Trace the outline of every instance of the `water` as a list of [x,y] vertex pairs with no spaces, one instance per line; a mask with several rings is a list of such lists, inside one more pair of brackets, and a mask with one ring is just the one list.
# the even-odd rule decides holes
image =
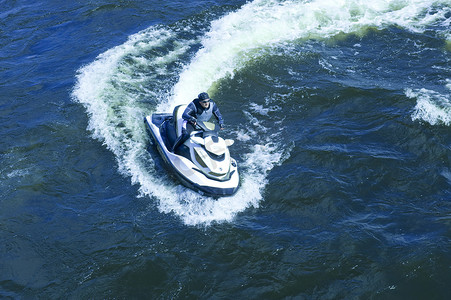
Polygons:
[[[241,298],[264,299],[294,298],[347,299],[444,299],[449,298],[451,218],[451,133],[451,1],[443,1],[289,1],[260,0],[247,1],[156,1],[76,3],[42,2],[1,2],[0,57],[1,82],[0,203],[0,297],[5,298],[137,298]],[[215,199],[204,197],[180,185],[165,170],[142,120],[153,112],[170,112],[176,105],[189,102],[201,91],[207,91],[219,105],[227,126],[223,136],[237,140],[230,150],[240,166],[241,186],[235,197]]]

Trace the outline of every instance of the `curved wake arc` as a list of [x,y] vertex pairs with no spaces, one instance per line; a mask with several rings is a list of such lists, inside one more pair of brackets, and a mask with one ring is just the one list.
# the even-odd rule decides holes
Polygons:
[[[246,67],[248,62],[266,55],[273,48],[283,48],[304,39],[326,39],[341,33],[353,33],[363,31],[369,27],[383,28],[394,25],[413,31],[420,32],[431,26],[439,26],[445,39],[450,39],[450,13],[449,1],[417,0],[376,0],[369,2],[350,0],[329,1],[325,0],[301,1],[255,0],[211,23],[210,31],[201,35],[185,26],[167,28],[163,26],[154,26],[130,36],[128,41],[99,55],[95,61],[79,70],[73,93],[74,99],[85,107],[89,116],[89,130],[114,153],[120,173],[131,178],[132,184],[138,184],[142,195],[156,200],[159,210],[165,213],[173,213],[182,219],[185,224],[193,225],[232,220],[236,214],[250,207],[258,207],[263,198],[263,189],[268,182],[267,175],[275,166],[280,164],[289,156],[290,150],[278,142],[277,134],[270,134],[255,116],[242,136],[252,136],[252,139],[242,139],[246,149],[239,162],[242,180],[241,187],[235,197],[214,199],[201,196],[173,182],[166,176],[161,177],[160,172],[146,150],[148,139],[142,119],[153,111],[169,112],[177,105],[195,97],[201,91],[212,91],[215,82],[234,75],[236,71]],[[200,44],[202,48],[193,55],[191,46]]]

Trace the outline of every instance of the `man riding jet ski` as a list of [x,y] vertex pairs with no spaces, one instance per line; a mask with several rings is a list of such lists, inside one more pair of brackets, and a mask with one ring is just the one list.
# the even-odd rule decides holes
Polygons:
[[210,120],[213,114],[217,119],[222,130],[224,126],[223,118],[221,114],[215,103],[210,99],[209,95],[205,92],[203,92],[187,106],[182,116],[183,120],[182,133],[177,140],[172,148],[172,152],[173,152],[190,137],[191,132],[195,129],[198,121],[202,122],[206,122]]
[[[239,184],[239,176],[236,161],[230,157],[228,146],[232,145],[234,141],[229,139],[224,140],[218,135],[223,126],[223,119],[215,103],[211,101],[207,93],[202,93],[188,105],[180,105],[175,108],[172,114],[168,113],[157,113],[145,118],[146,123],[161,155],[165,161],[174,171],[183,184],[203,194],[214,196],[225,196],[235,194]],[[217,118],[219,125],[208,122],[213,115]]]

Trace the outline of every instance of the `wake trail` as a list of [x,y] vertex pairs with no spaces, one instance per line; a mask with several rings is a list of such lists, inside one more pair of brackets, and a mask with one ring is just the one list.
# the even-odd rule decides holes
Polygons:
[[[382,28],[395,25],[416,32],[422,32],[433,25],[447,42],[450,38],[450,13],[449,1],[415,0],[392,1],[378,0],[367,2],[352,0],[329,1],[325,0],[301,1],[255,0],[203,27],[209,27],[208,32],[194,31],[184,24],[170,26],[154,26],[130,36],[128,41],[101,54],[90,64],[82,67],[77,73],[77,81],[72,94],[74,99],[85,107],[89,118],[88,128],[96,139],[100,140],[115,156],[120,173],[131,178],[132,183],[140,186],[140,195],[152,198],[161,212],[176,214],[185,224],[194,225],[230,221],[239,213],[250,207],[257,207],[264,198],[264,189],[268,182],[268,174],[276,166],[281,164],[289,155],[291,150],[280,142],[278,134],[260,122],[255,105],[244,112],[249,118],[244,129],[239,130],[237,137],[245,146],[238,160],[241,182],[238,192],[232,197],[216,199],[205,197],[181,186],[161,171],[147,150],[149,138],[143,122],[144,116],[154,112],[171,112],[176,105],[187,103],[187,99],[193,99],[202,90],[214,95],[218,82],[225,78],[232,77],[249,63],[270,54],[273,49],[280,49],[310,39],[324,40],[345,33],[364,34],[369,27]],[[421,90],[409,90],[408,94],[438,99],[443,103],[450,99]],[[447,123],[448,109],[442,118]],[[262,112],[266,107],[258,107]],[[423,118],[419,112],[417,118]],[[232,156],[236,156],[231,148]]]

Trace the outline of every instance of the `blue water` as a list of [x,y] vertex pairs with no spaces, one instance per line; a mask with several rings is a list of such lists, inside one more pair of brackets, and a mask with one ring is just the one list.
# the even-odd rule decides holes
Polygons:
[[[60,298],[183,299],[448,299],[451,274],[451,2],[443,0],[341,1],[316,0],[308,1],[257,0],[253,1],[134,1],[60,2],[0,1],[0,162],[0,298],[11,299]],[[187,103],[202,91],[207,91],[218,104],[226,122],[225,137],[236,139],[230,153],[238,162],[241,180],[236,196],[216,199],[204,197],[184,187],[166,171],[142,120],[152,112],[170,112],[175,105]]]

